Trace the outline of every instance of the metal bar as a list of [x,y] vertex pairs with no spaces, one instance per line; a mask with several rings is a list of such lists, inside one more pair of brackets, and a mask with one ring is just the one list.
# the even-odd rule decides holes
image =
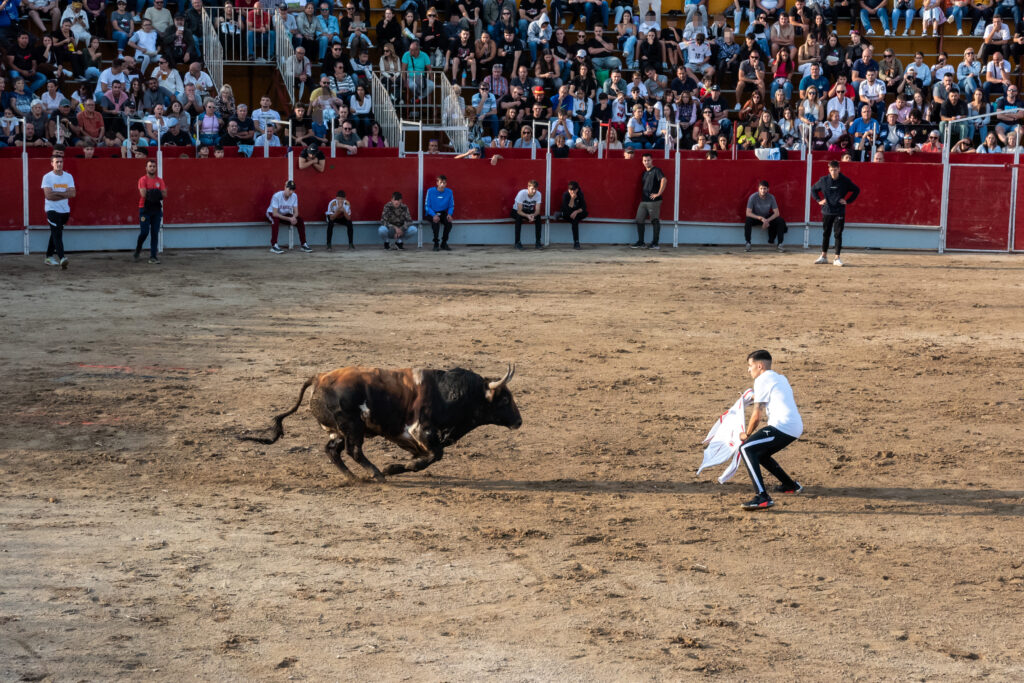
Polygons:
[[544,243],[546,247],[550,244],[550,228],[551,184],[551,175],[552,157],[550,145],[545,158],[545,193],[544,197],[545,205]]
[[675,157],[675,184],[673,216],[674,231],[673,244],[674,249],[678,247],[679,222],[680,202],[681,174],[681,151],[677,146]]
[[20,118],[22,134],[22,179],[23,191],[22,195],[23,203],[23,214],[24,234],[23,247],[24,255],[28,255],[30,250],[29,225],[29,168],[27,148],[26,118]]
[[[418,248],[422,249],[423,239],[424,207],[424,155],[421,148],[417,154],[418,159],[417,176],[418,180],[417,185],[417,221],[421,228],[417,230],[418,238]],[[452,220],[450,216],[448,220]]]
[[942,152],[942,160],[943,168],[940,213],[940,234],[938,252],[940,254],[944,253],[948,226],[948,207],[949,201],[948,196],[949,190],[951,167],[950,160],[949,141],[951,130],[951,126],[947,126],[945,132],[946,139]]
[[810,217],[811,186],[813,155],[813,149],[808,148],[806,158],[805,187],[804,235],[803,244],[804,249],[809,249]]

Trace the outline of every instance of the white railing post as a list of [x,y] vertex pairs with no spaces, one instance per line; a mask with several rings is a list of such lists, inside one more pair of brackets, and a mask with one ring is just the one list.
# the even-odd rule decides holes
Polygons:
[[24,229],[23,250],[25,256],[29,255],[30,251],[29,212],[29,168],[27,148],[26,118],[18,118],[21,124],[22,134],[22,180],[23,190],[22,194],[23,206],[23,219]]
[[675,191],[673,213],[674,234],[673,239],[673,247],[678,249],[680,201],[681,179],[681,152],[677,144],[675,159]]
[[1013,167],[1011,179],[1011,186],[1012,190],[1011,197],[1010,226],[1008,248],[1008,252],[1013,253],[1015,249],[1015,235],[1016,221],[1015,217],[1017,204],[1018,172],[1020,141],[1020,126],[1018,123],[1017,130],[1017,135],[1015,135],[1015,143]]
[[545,167],[545,193],[544,197],[545,203],[545,209],[544,242],[545,246],[550,245],[550,231],[551,183],[551,176],[552,158],[551,149],[549,145],[545,158],[546,162]]
[[[418,232],[418,243],[417,248],[421,250],[423,242],[423,235],[425,215],[424,204],[424,157],[422,147],[417,154],[418,161],[417,176],[417,218],[419,227]],[[452,220],[451,215],[448,220]]]
[[602,160],[603,156],[603,132],[605,124],[598,122],[598,147],[597,158]]
[[803,242],[803,249],[809,249],[810,222],[811,196],[812,176],[813,150],[809,146],[806,155],[805,186],[804,233]]
[[336,158],[336,148],[337,144],[335,136],[335,124],[336,118],[332,117],[330,121],[331,124],[330,133],[331,138],[330,153],[332,159]]
[[940,232],[938,250],[938,254],[943,254],[945,250],[948,218],[948,197],[950,181],[950,156],[949,143],[951,127],[947,126],[944,146],[942,150],[942,163],[943,167],[941,197],[940,216]]
[[[278,120],[271,121],[276,125],[285,126],[288,128],[288,145],[287,149],[288,177],[288,181],[294,181],[294,175],[293,162],[294,160],[292,146],[292,125],[291,121]],[[289,225],[289,250],[294,249],[294,225]]]

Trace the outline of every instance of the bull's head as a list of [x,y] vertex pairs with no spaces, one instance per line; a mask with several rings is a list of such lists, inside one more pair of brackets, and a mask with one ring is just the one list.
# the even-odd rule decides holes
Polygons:
[[518,408],[507,386],[515,371],[515,364],[509,364],[508,369],[504,377],[499,380],[489,382],[485,397],[490,408],[489,413],[491,423],[515,429],[521,428],[522,420]]

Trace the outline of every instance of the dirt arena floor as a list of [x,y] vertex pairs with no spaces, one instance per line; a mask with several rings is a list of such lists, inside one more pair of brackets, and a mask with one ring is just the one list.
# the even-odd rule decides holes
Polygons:
[[[1024,257],[849,252],[847,268],[810,265],[816,254],[700,249],[641,252],[609,247],[574,252],[563,247],[540,253],[467,247],[450,254],[379,251],[274,255],[254,250],[168,253],[161,267],[132,263],[127,254],[73,255],[68,272],[42,266],[42,256],[0,258],[0,680],[666,681],[712,677],[724,680],[1023,680],[1021,615],[1024,611],[1024,460],[1020,437],[1024,406]],[[286,437],[270,446],[238,442],[235,434],[267,427],[271,416],[291,406],[303,381],[315,372],[346,365],[466,367],[498,377],[509,360],[519,364],[512,387],[525,421],[521,431],[480,427],[425,472],[349,487],[323,454],[325,436],[305,408],[285,422]],[[769,348],[794,387],[807,432],[780,460],[807,489],[762,513],[743,512],[751,487],[744,471],[725,486],[715,482],[720,469],[695,476],[709,424],[749,385],[744,356],[755,347]],[[366,453],[380,466],[404,454],[376,439]]]

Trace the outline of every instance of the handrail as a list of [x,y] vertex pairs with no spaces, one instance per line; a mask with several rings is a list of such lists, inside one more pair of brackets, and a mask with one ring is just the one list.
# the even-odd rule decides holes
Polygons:
[[370,89],[373,117],[380,126],[382,135],[390,146],[404,147],[403,129],[387,85],[379,77],[379,71],[374,71],[371,75]]
[[202,11],[203,37],[203,59],[207,71],[218,89],[223,84],[223,75],[224,53],[213,20],[213,8],[204,7]]

